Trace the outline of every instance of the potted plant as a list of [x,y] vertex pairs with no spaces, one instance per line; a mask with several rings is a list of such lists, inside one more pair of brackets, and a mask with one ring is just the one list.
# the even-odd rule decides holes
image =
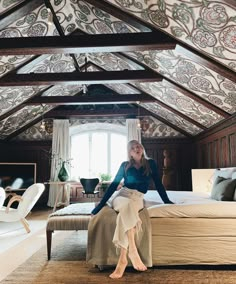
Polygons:
[[104,193],[109,185],[108,183],[105,183],[111,181],[112,176],[108,173],[102,173],[100,174],[101,188]]

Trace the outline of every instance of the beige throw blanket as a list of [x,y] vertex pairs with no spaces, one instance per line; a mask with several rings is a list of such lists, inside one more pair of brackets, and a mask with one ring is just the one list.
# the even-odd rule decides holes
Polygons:
[[[88,230],[87,257],[86,255],[88,263],[95,265],[102,266],[110,265],[114,266],[118,263],[119,253],[115,246],[112,242],[113,236],[115,229],[117,212],[108,206],[104,206],[99,213],[92,217],[89,223]],[[138,238],[136,238],[136,242],[140,256],[144,264],[148,267],[152,267],[152,260],[151,237],[151,225],[150,218],[148,212],[146,208],[145,208],[139,212],[140,219],[142,220],[142,231],[139,232]],[[128,265],[131,265],[130,261]]]

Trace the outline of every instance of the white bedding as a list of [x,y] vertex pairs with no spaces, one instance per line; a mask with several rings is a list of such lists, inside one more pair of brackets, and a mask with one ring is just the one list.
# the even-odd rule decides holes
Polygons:
[[168,195],[171,201],[172,201],[176,204],[163,204],[157,192],[155,191],[148,191],[144,197],[144,205],[148,208],[148,212],[150,217],[157,217],[161,218],[165,217],[172,218],[196,218],[194,217],[203,218],[236,218],[236,202],[217,201],[210,198],[208,194],[203,193],[199,193],[187,191],[168,191]]

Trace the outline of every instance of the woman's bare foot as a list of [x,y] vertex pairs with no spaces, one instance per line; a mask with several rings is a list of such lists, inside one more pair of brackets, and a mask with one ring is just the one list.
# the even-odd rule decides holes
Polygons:
[[131,261],[134,268],[139,271],[143,271],[147,270],[147,268],[143,263],[139,255],[137,250],[135,249],[131,250],[130,249],[128,255]]
[[115,279],[121,278],[123,275],[126,267],[128,263],[127,259],[122,259],[124,260],[119,260],[115,270],[112,274],[109,275],[110,278]]

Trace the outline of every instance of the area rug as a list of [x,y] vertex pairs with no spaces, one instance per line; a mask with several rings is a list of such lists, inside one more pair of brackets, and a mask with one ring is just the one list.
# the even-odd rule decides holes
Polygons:
[[114,270],[110,266],[101,271],[97,268],[86,264],[86,253],[87,231],[78,231],[66,236],[64,240],[57,241],[55,236],[53,242],[51,260],[47,261],[46,245],[38,251],[29,259],[25,263],[18,267],[15,271],[0,282],[2,284],[19,284],[23,283],[40,284],[58,284],[62,283],[69,284],[84,284],[127,283],[143,283],[147,284],[151,283],[166,284],[219,284],[225,283],[228,284],[236,284],[236,272],[230,268],[219,269],[205,268],[200,269],[196,267],[192,268],[160,267],[149,268],[146,272],[138,272],[131,268],[127,268],[122,279],[113,280],[109,278],[109,274]]

